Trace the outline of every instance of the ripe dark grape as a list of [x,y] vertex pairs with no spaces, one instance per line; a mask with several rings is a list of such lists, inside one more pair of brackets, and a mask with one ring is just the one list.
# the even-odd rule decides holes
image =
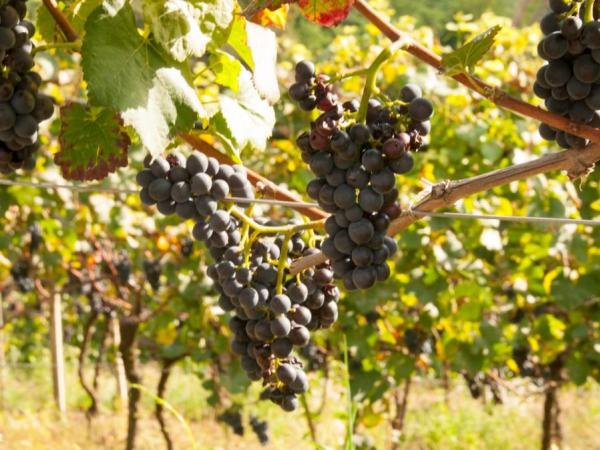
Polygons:
[[569,46],[568,41],[561,31],[555,31],[543,39],[542,43],[543,49],[548,58],[552,60],[560,59],[567,54]]
[[301,61],[296,65],[295,72],[296,81],[305,83],[315,76],[315,67],[313,63],[309,61],[303,60],[305,61]]

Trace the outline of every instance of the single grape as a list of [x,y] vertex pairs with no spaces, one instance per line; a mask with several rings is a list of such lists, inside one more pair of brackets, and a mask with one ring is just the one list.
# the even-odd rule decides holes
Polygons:
[[430,119],[433,113],[433,107],[432,103],[428,100],[424,98],[419,98],[412,100],[408,107],[408,111],[412,119],[418,122],[422,122]]
[[561,58],[567,54],[569,46],[567,38],[559,31],[551,33],[542,40],[542,45],[544,52],[550,60],[556,60]]
[[550,87],[559,87],[564,85],[568,82],[572,75],[571,66],[566,62],[562,60],[556,60],[549,63],[545,72],[545,79],[547,83]]
[[295,74],[296,82],[302,83],[306,83],[310,81],[315,75],[315,67],[313,63],[309,61],[304,60],[297,63],[295,69]]

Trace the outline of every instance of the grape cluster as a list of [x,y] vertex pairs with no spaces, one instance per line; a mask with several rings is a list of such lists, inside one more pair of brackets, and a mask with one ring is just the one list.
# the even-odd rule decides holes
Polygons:
[[157,291],[160,287],[160,276],[162,271],[162,267],[160,259],[156,259],[148,260],[148,259],[143,261],[143,269],[146,279],[154,291]]
[[181,243],[181,254],[186,258],[190,257],[192,255],[194,248],[194,242],[192,239],[188,238],[184,238]]
[[30,236],[30,240],[29,247],[31,253],[36,252],[43,243],[43,236],[41,227],[38,222],[33,222],[28,228],[28,232]]
[[132,265],[131,261],[127,255],[123,253],[116,259],[114,264],[117,272],[117,279],[121,285],[128,285],[129,281],[132,271]]
[[242,416],[240,410],[237,408],[230,408],[217,416],[217,420],[229,426],[236,435],[240,436],[244,436],[244,427],[242,421]]
[[257,417],[253,415],[250,415],[250,425],[253,431],[262,445],[265,445],[269,443],[268,423],[264,420],[261,420]]
[[53,116],[54,107],[53,99],[39,92],[42,80],[39,74],[31,70],[34,65],[32,54],[33,45],[30,39],[35,34],[35,27],[31,22],[24,20],[27,10],[26,0],[12,0],[0,8],[0,64],[2,71],[0,78],[0,173],[7,174],[22,168],[29,170],[35,166],[34,152],[39,148],[38,133],[39,123]]
[[308,388],[308,380],[300,360],[292,355],[293,346],[302,347],[309,343],[311,330],[330,327],[338,318],[339,290],[332,283],[334,274],[326,264],[304,272],[298,280],[284,271],[281,285],[278,290],[278,261],[282,255],[283,246],[287,242],[287,266],[296,258],[309,255],[319,250],[307,246],[298,233],[287,241],[281,235],[261,237],[253,242],[245,258],[243,248],[237,245],[228,247],[219,262],[209,266],[207,273],[215,281],[216,289],[220,293],[219,304],[223,310],[235,312],[229,323],[234,336],[231,346],[233,351],[241,357],[241,365],[251,380],[263,380],[266,387],[260,397],[264,399],[269,399],[287,411],[295,410],[298,406],[297,394],[304,393]]
[[[548,110],[582,124],[587,124],[594,127],[600,127],[600,21],[594,20],[585,23],[583,19],[583,8],[581,2],[557,0],[549,0],[551,11],[541,19],[541,29],[545,36],[538,45],[538,55],[549,63],[539,69],[533,88],[535,95],[545,101],[545,105]],[[583,148],[589,143],[586,139],[555,129],[547,124],[541,124],[539,128],[540,135],[546,140],[555,141],[563,148]]]
[[432,103],[423,97],[420,87],[410,84],[403,87],[400,100],[385,106],[375,99],[369,100],[365,123],[357,123],[357,115],[360,105],[355,101],[340,102],[327,78],[316,74],[314,64],[302,60],[295,68],[296,83],[289,88],[289,95],[305,110],[317,108],[323,113],[311,124],[311,130],[298,135],[297,144],[302,152],[302,157],[316,177],[307,185],[307,194],[331,215],[324,224],[328,237],[322,244],[322,252],[331,260],[335,277],[341,280],[347,290],[366,289],[389,277],[390,270],[386,262],[397,250],[396,242],[386,235],[390,222],[401,214],[395,175],[410,172],[414,163],[410,152],[419,150],[423,144],[423,138],[430,132],[433,109]]
[[13,279],[16,285],[20,292],[24,293],[31,292],[34,288],[34,281],[30,273],[31,271],[31,266],[28,260],[23,259],[14,263],[11,268],[10,272]]
[[[285,268],[296,258],[318,252],[306,244],[301,234],[295,234],[288,239],[282,234],[260,234],[252,240],[248,232],[246,242],[242,242],[242,222],[229,211],[228,195],[252,200],[254,193],[243,166],[219,164],[217,160],[196,151],[187,159],[175,153],[165,158],[146,159],[144,168],[136,177],[142,188],[140,196],[144,204],[156,204],[159,211],[164,214],[178,213],[182,219],[192,219],[196,222],[191,233],[194,239],[205,243],[216,262],[208,267],[207,272],[220,296],[219,304],[222,309],[234,314],[229,323],[234,336],[231,349],[241,357],[241,364],[251,380],[263,380],[266,388],[262,395],[289,411],[296,409],[298,405],[296,394],[305,392],[309,386],[301,361],[292,355],[293,346],[301,347],[309,343],[311,330],[330,327],[338,317],[339,289],[332,284],[334,274],[327,263],[307,270],[299,277],[291,276],[286,269],[278,275],[279,259],[285,260]],[[260,226],[274,226],[270,220],[260,217],[253,220]]]
[[307,360],[308,364],[308,371],[314,371],[321,370],[327,366],[327,352],[322,348],[311,342],[306,346],[301,349],[301,356]]

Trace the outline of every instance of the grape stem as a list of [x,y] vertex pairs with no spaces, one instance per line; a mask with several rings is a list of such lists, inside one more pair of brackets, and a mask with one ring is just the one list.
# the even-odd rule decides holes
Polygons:
[[364,76],[368,74],[368,69],[359,69],[352,71],[342,74],[340,74],[327,80],[330,84],[350,78]]
[[37,46],[32,50],[32,54],[37,54],[37,53],[55,49],[68,50],[80,51],[82,43],[80,40],[69,42],[59,42]]
[[366,71],[366,80],[361,99],[359,108],[356,119],[357,123],[365,123],[368,110],[368,103],[372,95],[376,88],[376,80],[377,74],[382,65],[395,54],[396,51],[405,45],[404,40],[400,39],[391,44],[391,45],[383,49]]
[[596,1],[597,0],[585,0],[585,4],[584,15],[583,19],[584,23],[592,22],[594,19],[594,8]]
[[288,231],[285,235],[282,246],[279,258],[277,271],[276,290],[276,295],[281,295],[283,292],[283,280],[284,272],[286,267],[289,250],[289,243],[294,233]]
[[261,225],[254,221],[253,219],[237,208],[231,209],[231,214],[239,220],[248,225],[253,230],[259,234],[285,234],[289,233],[294,234],[303,231],[313,229],[323,228],[325,219],[298,224],[278,226],[269,226]]

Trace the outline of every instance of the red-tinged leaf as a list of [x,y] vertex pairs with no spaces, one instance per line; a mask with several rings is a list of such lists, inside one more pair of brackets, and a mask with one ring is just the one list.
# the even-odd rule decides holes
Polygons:
[[55,162],[61,167],[63,175],[66,179],[77,180],[99,180],[120,168],[128,165],[128,148],[131,142],[123,127],[123,123],[119,116],[109,109],[82,105],[73,103],[61,108],[61,123],[60,138],[61,150],[55,156]]
[[288,15],[289,5],[284,5],[279,8],[275,10],[268,9],[264,9],[255,14],[250,20],[253,22],[262,26],[276,28],[283,30],[286,27]]
[[311,21],[327,27],[336,26],[347,17],[353,5],[353,0],[299,0],[298,3],[304,15]]

